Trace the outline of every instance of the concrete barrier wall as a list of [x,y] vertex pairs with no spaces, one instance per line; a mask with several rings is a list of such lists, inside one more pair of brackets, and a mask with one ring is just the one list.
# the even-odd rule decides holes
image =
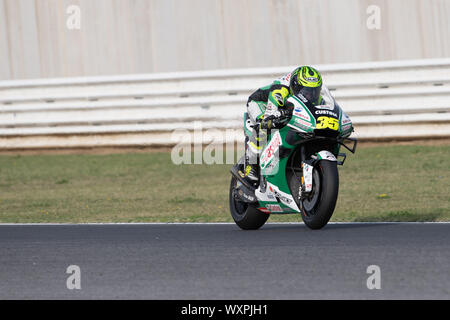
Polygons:
[[[0,0],[0,80],[35,78],[128,74],[231,68],[266,67],[285,65],[335,63],[384,60],[450,57],[450,1],[444,0],[222,0]],[[367,9],[371,4],[380,7],[380,29],[368,30],[367,25],[368,14]],[[80,29],[67,29],[67,20],[74,16],[66,11],[73,4],[80,8]]]
[[[61,148],[88,147],[167,146],[184,142],[184,138],[194,137],[188,141],[194,141],[199,133],[209,138],[204,143],[209,144],[209,139],[243,142],[244,138],[243,131],[243,115],[247,98],[257,87],[266,85],[295,67],[232,69],[213,71],[140,74],[132,75],[0,81],[0,149]],[[355,127],[354,138],[380,140],[430,138],[450,138],[450,59],[436,59],[321,65],[315,66],[322,72],[324,81],[340,105],[351,118]]]

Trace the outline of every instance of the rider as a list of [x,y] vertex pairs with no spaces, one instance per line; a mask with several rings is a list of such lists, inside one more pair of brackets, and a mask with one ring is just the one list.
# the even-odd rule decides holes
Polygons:
[[247,134],[247,141],[245,153],[247,166],[245,167],[244,178],[251,183],[257,182],[258,178],[257,157],[262,148],[257,142],[259,129],[274,128],[280,128],[286,124],[292,114],[293,106],[285,100],[294,94],[305,103],[316,105],[322,104],[322,98],[321,94],[322,84],[322,76],[317,70],[309,66],[300,66],[293,71],[282,77],[276,80],[271,84],[257,90],[249,96],[247,104],[247,112],[253,129],[251,135]]

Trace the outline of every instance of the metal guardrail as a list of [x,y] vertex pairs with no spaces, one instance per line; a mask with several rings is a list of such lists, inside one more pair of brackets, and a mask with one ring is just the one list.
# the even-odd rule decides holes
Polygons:
[[[0,82],[0,148],[53,147],[111,145],[172,144],[170,132],[176,129],[193,130],[195,121],[201,121],[204,128],[234,129],[239,130],[242,125],[242,117],[248,95],[260,86],[266,85],[276,78],[294,69],[294,67],[247,69],[135,75],[8,81]],[[450,136],[450,59],[375,62],[316,66],[322,73],[325,82],[338,102],[351,117],[355,125],[355,136],[361,138],[404,138]],[[125,139],[139,133],[139,138]]]

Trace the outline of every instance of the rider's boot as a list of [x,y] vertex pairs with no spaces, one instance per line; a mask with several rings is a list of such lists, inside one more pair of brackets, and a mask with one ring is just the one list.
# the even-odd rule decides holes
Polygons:
[[258,154],[258,146],[254,143],[258,140],[254,139],[251,140],[250,136],[246,135],[245,140],[245,154],[244,167],[240,167],[238,163],[232,167],[231,171],[241,182],[249,187],[256,187],[259,179],[258,166],[257,162]]
[[243,174],[243,178],[251,185],[255,186],[259,179],[259,167],[257,163],[257,159],[259,155],[258,148],[256,144],[258,140],[254,139],[246,139],[245,160],[245,165]]
[[257,164],[247,164],[246,168],[245,166],[244,179],[247,181],[251,184],[255,184],[258,180],[258,175]]

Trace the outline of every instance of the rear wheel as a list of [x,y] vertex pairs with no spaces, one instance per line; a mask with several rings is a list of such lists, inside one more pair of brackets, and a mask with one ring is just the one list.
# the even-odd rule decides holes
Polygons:
[[321,160],[314,166],[313,175],[313,186],[311,194],[307,198],[302,200],[302,207],[301,214],[304,222],[310,229],[319,229],[325,226],[330,219],[334,211],[337,200],[339,185],[339,179],[337,166],[337,162],[331,161]]
[[236,178],[232,177],[230,185],[229,199],[230,209],[231,214],[235,222],[241,229],[248,230],[253,230],[258,229],[265,224],[270,215],[262,212],[252,205],[248,203],[241,201],[233,195],[238,183]]

